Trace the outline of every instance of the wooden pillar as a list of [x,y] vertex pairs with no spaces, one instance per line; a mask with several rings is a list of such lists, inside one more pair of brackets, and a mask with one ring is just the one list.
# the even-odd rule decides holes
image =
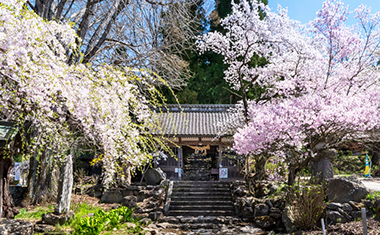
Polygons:
[[218,152],[219,154],[218,159],[219,157],[218,161],[218,165],[217,168],[219,168],[222,163],[222,141],[220,136],[219,140],[219,144],[218,149],[219,147],[219,152]]
[[178,144],[179,146],[177,155],[178,161],[178,174],[179,178],[182,178],[182,174],[183,162],[183,150],[181,141],[181,137],[179,137]]

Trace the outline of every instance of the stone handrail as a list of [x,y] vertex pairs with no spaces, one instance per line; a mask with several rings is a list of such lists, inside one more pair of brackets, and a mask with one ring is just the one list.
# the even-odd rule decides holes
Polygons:
[[167,192],[165,204],[163,210],[164,210],[164,214],[165,216],[168,215],[170,205],[171,201],[173,186],[173,181],[170,181],[169,184]]

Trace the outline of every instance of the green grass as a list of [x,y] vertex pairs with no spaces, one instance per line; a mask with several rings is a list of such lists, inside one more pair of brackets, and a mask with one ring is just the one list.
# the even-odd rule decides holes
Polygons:
[[[74,219],[67,223],[62,225],[56,225],[55,230],[56,232],[64,230],[69,230],[73,231],[80,227],[86,219],[91,212],[97,216],[97,214],[103,215],[101,214],[114,214],[112,211],[116,212],[121,210],[113,210],[110,212],[105,212],[99,207],[87,204],[88,203],[73,203],[70,208],[75,214]],[[29,211],[26,209],[21,209],[19,214],[15,217],[16,219],[31,220],[41,220],[42,214],[54,211],[54,205],[49,205],[45,207],[39,206]],[[117,229],[120,229],[123,233],[121,234],[142,234],[142,228],[137,218],[135,221],[131,219],[130,223],[131,222],[137,225],[133,228],[124,223],[114,222],[118,224]],[[108,231],[106,232],[102,232],[102,234],[115,234],[115,231]],[[98,226],[102,225],[100,222]],[[113,219],[112,215],[110,218]]]
[[54,206],[52,205],[50,205],[46,207],[40,207],[42,206],[37,207],[30,211],[28,211],[25,209],[21,209],[19,214],[15,216],[15,219],[32,220],[40,220],[43,214],[54,211]]

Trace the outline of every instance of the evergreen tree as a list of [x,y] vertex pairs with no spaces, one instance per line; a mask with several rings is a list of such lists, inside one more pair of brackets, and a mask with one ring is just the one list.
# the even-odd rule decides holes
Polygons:
[[[229,84],[224,79],[224,71],[229,67],[223,61],[223,56],[210,51],[200,55],[197,51],[192,51],[189,53],[185,53],[186,57],[184,59],[189,62],[189,67],[191,76],[188,80],[187,86],[182,89],[175,92],[180,103],[186,104],[190,103],[203,104],[231,104],[235,103],[242,98],[240,92],[233,91],[229,88]],[[197,29],[198,30],[197,35],[209,32],[220,32],[224,34],[225,30],[221,27],[220,23],[221,19],[226,17],[232,10],[231,0],[217,0],[215,4],[215,9],[210,15],[208,20],[201,5],[199,5],[200,7],[194,11],[194,16],[198,17],[200,25]],[[262,89],[255,84],[251,84],[247,87],[249,88],[248,96],[252,98],[258,96],[262,93]],[[252,59],[252,66],[261,66],[267,62],[257,56]],[[167,93],[168,101],[170,103],[175,102],[174,98]],[[267,0],[260,0],[266,4],[267,4]],[[233,0],[237,3],[240,0]]]

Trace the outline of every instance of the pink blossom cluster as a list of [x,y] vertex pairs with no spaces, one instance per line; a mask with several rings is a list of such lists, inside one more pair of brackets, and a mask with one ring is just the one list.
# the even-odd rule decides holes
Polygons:
[[[234,148],[240,154],[256,154],[268,153],[285,157],[289,157],[288,150],[297,151],[299,157],[313,157],[318,143],[324,143],[324,148],[333,147],[342,140],[364,135],[368,132],[380,129],[380,76],[378,67],[380,39],[380,13],[370,14],[370,9],[362,5],[354,12],[359,24],[352,26],[344,24],[349,13],[341,0],[326,0],[314,21],[305,26],[289,18],[285,9],[279,7],[277,12],[273,12],[263,4],[244,0],[237,4],[233,4],[232,13],[221,21],[226,30],[226,34],[210,32],[199,38],[199,47],[202,52],[210,50],[223,55],[225,63],[229,65],[224,77],[233,88],[239,90],[242,84],[239,79],[258,84],[267,88],[266,98],[270,97],[270,101],[248,101],[249,105],[248,123],[243,127],[238,129],[234,137]],[[251,58],[256,55],[266,58],[268,64],[261,66],[252,66]],[[264,19],[260,18],[259,10],[264,14]]]
[[[105,183],[111,183],[117,169],[123,166],[130,166],[139,167],[151,157],[148,150],[157,144],[156,140],[147,137],[147,131],[155,125],[149,106],[149,102],[134,83],[138,79],[142,84],[144,79],[154,79],[138,77],[137,71],[128,68],[118,69],[108,66],[99,67],[96,71],[89,66],[81,64],[75,65],[68,65],[67,51],[75,52],[77,47],[75,43],[77,38],[73,29],[67,24],[60,24],[54,21],[46,21],[23,6],[27,1],[15,0],[7,0],[0,3],[0,108],[1,114],[12,120],[22,123],[27,120],[32,121],[38,132],[33,143],[32,155],[35,149],[50,149],[56,156],[64,155],[67,150],[79,145],[92,146],[100,151],[97,160],[102,161],[106,174]],[[150,87],[149,93],[154,94],[155,89]]]

